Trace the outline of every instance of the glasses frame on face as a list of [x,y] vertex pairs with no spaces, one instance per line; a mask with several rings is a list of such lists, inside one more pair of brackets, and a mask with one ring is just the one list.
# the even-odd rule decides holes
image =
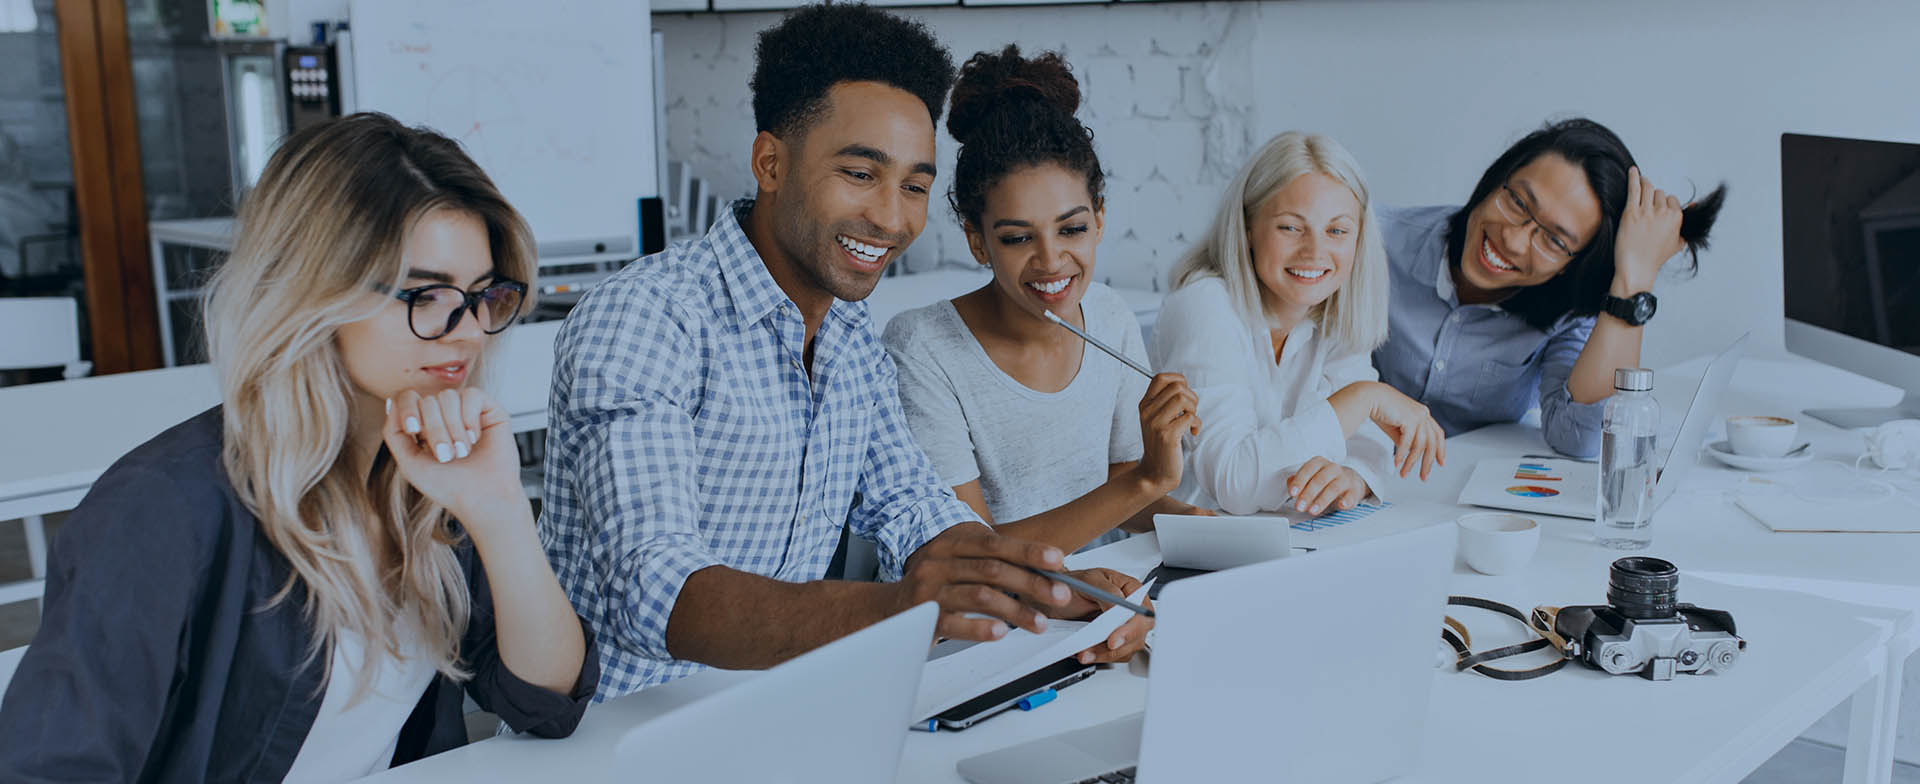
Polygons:
[[[482,328],[484,333],[490,335],[500,334],[517,322],[526,301],[527,284],[506,278],[495,278],[478,291],[471,291],[448,283],[439,283],[393,291],[392,296],[407,305],[409,329],[419,338],[425,340],[436,340],[449,334],[456,328],[464,315],[470,312],[479,319],[477,311],[489,293],[499,289],[513,292],[516,298],[513,313],[490,328]],[[432,334],[423,334],[416,320],[417,309],[416,304],[423,293],[440,289],[451,290],[462,298],[462,303],[455,307],[440,330]]]
[[1560,264],[1569,263],[1579,250],[1565,248],[1560,239],[1547,229],[1526,205],[1508,182],[1500,185],[1501,193],[1494,194],[1493,200],[1500,215],[1514,226],[1526,226],[1532,224],[1529,236],[1530,246],[1547,260]]

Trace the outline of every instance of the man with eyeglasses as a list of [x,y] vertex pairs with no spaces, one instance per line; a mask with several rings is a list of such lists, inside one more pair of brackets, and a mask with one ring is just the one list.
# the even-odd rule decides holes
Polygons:
[[1651,291],[1661,267],[1685,249],[1697,259],[1724,196],[1724,186],[1688,205],[1654,187],[1640,172],[1623,142],[1606,127],[1582,117],[1550,124],[1516,142],[1484,172],[1467,205],[1380,210],[1383,238],[1392,271],[1389,339],[1373,356],[1382,380],[1423,403],[1449,435],[1493,423],[1519,421],[1538,405],[1546,444],[1562,454],[1585,457],[1599,452],[1603,410],[1616,368],[1639,366],[1643,326],[1654,316],[1657,301]]

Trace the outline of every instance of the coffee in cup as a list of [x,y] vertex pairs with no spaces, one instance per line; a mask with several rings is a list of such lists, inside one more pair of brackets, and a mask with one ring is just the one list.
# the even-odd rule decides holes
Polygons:
[[1783,456],[1794,447],[1797,425],[1794,420],[1773,416],[1733,416],[1726,421],[1729,446],[1736,455],[1766,458]]

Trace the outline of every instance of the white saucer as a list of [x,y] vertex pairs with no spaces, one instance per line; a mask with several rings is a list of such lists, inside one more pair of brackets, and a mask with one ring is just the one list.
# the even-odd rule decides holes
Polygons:
[[1739,455],[1732,451],[1727,441],[1722,440],[1707,445],[1706,449],[1717,460],[1733,468],[1749,471],[1762,472],[1776,471],[1797,467],[1811,462],[1814,456],[1810,447],[1806,443],[1796,446],[1797,454],[1790,451],[1789,456],[1773,457],[1763,457]]

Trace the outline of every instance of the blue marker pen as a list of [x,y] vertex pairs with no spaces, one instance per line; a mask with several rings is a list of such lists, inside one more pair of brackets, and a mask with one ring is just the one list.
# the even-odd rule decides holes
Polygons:
[[1018,708],[1024,711],[1031,711],[1051,702],[1058,696],[1058,691],[1052,688],[1048,688],[1020,700],[1016,703]]

